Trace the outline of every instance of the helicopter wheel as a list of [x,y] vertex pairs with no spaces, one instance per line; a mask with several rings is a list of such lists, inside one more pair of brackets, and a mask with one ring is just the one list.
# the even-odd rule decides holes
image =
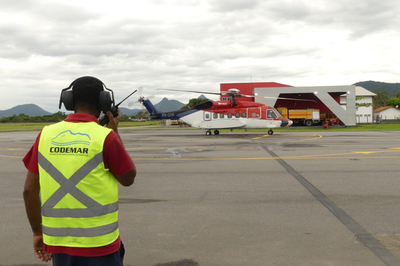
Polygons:
[[215,135],[219,135],[220,132],[217,130],[215,130],[214,133]]
[[209,131],[206,131],[206,135],[209,136],[212,134],[211,131],[207,130]]
[[273,133],[273,130],[269,130],[268,133],[270,135],[274,134]]

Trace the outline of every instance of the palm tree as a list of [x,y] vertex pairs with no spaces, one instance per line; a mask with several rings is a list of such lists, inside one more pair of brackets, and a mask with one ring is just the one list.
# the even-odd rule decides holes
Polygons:
[[375,89],[374,91],[373,91],[376,95],[373,100],[374,109],[378,108],[379,107],[385,106],[388,99],[389,99],[387,91],[380,91]]

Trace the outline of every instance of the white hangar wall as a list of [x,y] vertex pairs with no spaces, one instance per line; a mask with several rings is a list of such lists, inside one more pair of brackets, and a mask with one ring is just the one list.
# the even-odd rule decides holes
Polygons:
[[[348,86],[321,86],[299,87],[274,87],[258,88],[254,88],[254,93],[260,96],[270,97],[268,98],[256,98],[256,101],[270,106],[274,106],[280,94],[288,94],[309,93],[313,93],[319,100],[322,103],[334,113],[345,125],[350,126],[356,126],[356,86],[352,85]],[[340,93],[345,96],[346,102],[344,106],[337,102],[329,93]]]
[[[356,123],[374,123],[374,115],[373,102],[373,98],[376,94],[365,89],[365,88],[358,86],[356,86]],[[341,105],[345,107],[346,105],[346,99],[345,95],[341,95]]]

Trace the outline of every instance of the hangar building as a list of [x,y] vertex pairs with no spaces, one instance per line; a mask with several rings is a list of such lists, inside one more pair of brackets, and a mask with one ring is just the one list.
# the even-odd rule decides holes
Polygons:
[[[373,98],[376,94],[365,89],[365,88],[358,86],[356,86],[356,123],[373,123],[374,121],[373,99]],[[341,104],[345,109],[346,107],[346,95],[341,95]]]
[[[344,86],[321,86],[299,87],[295,87],[283,84],[272,82],[262,82],[260,83],[226,83],[220,84],[220,92],[233,88],[240,90],[241,95],[242,94],[263,96],[267,98],[257,98],[247,97],[241,98],[241,101],[254,101],[262,103],[269,106],[273,106],[276,108],[283,106],[289,109],[319,109],[321,113],[330,113],[339,118],[342,123],[348,126],[352,126],[356,125],[356,86],[352,85]],[[298,101],[292,100],[278,99],[283,98],[299,99]],[[342,107],[341,103],[341,97],[345,103]],[[220,100],[226,100],[223,95]],[[313,101],[303,101],[305,100],[315,100]]]

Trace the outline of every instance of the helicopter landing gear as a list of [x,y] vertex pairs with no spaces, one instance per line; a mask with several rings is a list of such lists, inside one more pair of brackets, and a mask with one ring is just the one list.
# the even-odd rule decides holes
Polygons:
[[[212,133],[209,129],[208,131],[207,129],[206,134],[208,136],[212,135]],[[220,132],[216,129],[215,131],[214,129],[214,134],[217,135],[219,135]]]
[[273,130],[271,128],[268,132],[269,135],[273,135]]

